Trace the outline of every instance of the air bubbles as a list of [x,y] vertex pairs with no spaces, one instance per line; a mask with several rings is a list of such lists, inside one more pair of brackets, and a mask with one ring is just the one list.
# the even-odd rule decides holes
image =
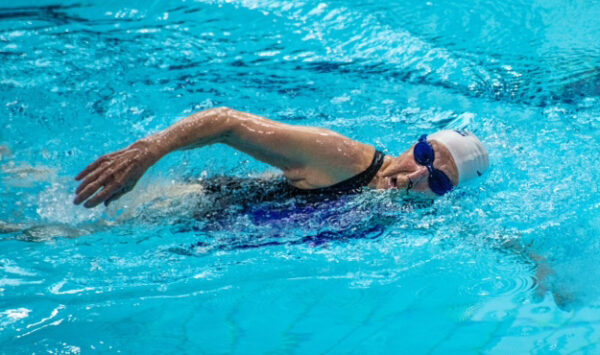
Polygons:
[[[61,182],[53,182],[43,191],[37,196],[36,211],[40,219],[49,223],[63,223],[69,225],[76,225],[85,222],[96,220],[103,214],[100,208],[92,209],[86,209],[75,205],[71,202],[74,196],[70,184],[65,184],[64,180]],[[71,231],[64,236],[72,235]]]
[[125,9],[114,12],[114,14],[111,12],[107,12],[106,14],[113,17],[117,19],[136,18],[143,18],[143,16],[137,16],[139,12],[139,10],[135,9]]
[[335,97],[330,100],[331,103],[334,104],[339,104],[347,102],[351,100],[351,97],[347,95],[343,95],[341,96]]
[[263,51],[256,53],[257,56],[262,57],[272,57],[276,56],[282,52],[279,51]]
[[0,330],[4,330],[8,325],[12,324],[28,317],[32,310],[24,307],[17,308],[4,310],[0,314]]

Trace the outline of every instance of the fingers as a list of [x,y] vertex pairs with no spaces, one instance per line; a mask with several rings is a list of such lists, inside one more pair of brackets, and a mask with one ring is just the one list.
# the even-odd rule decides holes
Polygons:
[[120,163],[115,167],[106,167],[100,166],[95,170],[89,174],[76,190],[76,194],[79,194],[86,187],[91,183],[97,180],[103,182],[105,181],[107,177],[121,173],[121,170],[129,164],[128,161],[124,161]]
[[93,163],[88,166],[75,177],[75,180],[78,181],[82,179],[84,177],[89,173],[93,171],[97,168],[105,161],[105,157],[101,157]]
[[117,200],[132,189],[133,188],[124,188],[126,189],[122,189],[114,193],[113,194],[111,197],[104,201],[105,206],[109,206],[110,203]]
[[75,177],[75,180],[78,181],[82,179],[88,174],[93,171],[110,158],[117,154],[121,152],[122,151],[118,151],[116,152],[104,155],[99,158],[94,162],[88,166]]
[[[115,167],[111,167],[102,172],[101,166],[84,180],[81,185],[77,188],[76,193],[77,195],[74,201],[74,204],[79,204],[91,196],[99,189],[103,186],[112,185],[117,183],[115,175],[121,176],[122,177],[128,174],[131,169],[130,167],[123,171],[121,170],[128,165],[128,161],[124,161]],[[119,181],[118,184],[122,186],[122,181]]]
[[[82,190],[79,192],[73,202],[73,203],[77,205],[84,201],[91,196],[99,189],[104,185],[104,181],[102,180],[107,180],[108,176],[105,177],[100,179],[93,182],[88,185]],[[87,203],[86,206],[87,208]]]
[[120,189],[121,186],[117,183],[113,183],[111,184],[106,186],[98,193],[86,202],[84,205],[87,208],[91,208],[96,206],[110,197],[115,191],[116,190]]
[[[111,202],[116,200],[133,189],[135,182],[131,183],[127,185],[123,185],[119,182],[115,182],[108,186],[95,196],[87,202],[84,206],[89,208],[94,207],[98,204],[104,201],[105,206],[108,206]],[[125,174],[129,173],[130,169],[125,170]]]
[[114,175],[111,172],[107,171],[95,180],[91,182],[88,181],[77,189],[76,193],[77,193],[75,200],[73,202],[77,205],[84,201],[94,194],[98,190],[103,186],[105,186],[108,179]]
[[75,192],[78,194],[88,185],[95,180],[102,174],[104,170],[102,166],[98,166],[95,170],[87,175],[83,181],[78,187]]
[[84,206],[88,208],[94,207],[103,202],[107,205],[111,202],[119,198],[124,194],[130,191],[150,164],[148,155],[141,154],[139,150],[130,147],[101,157],[77,175],[76,180],[83,180],[76,190],[76,196],[73,203],[78,205],[86,201]]

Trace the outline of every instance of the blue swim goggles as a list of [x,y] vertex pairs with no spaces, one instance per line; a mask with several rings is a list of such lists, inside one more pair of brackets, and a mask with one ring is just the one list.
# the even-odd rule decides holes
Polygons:
[[426,166],[429,172],[428,182],[431,190],[438,195],[443,195],[453,189],[453,184],[449,177],[442,171],[433,167],[433,163],[435,159],[435,155],[434,150],[430,143],[427,140],[427,135],[422,135],[414,148],[413,153],[415,160],[419,165]]

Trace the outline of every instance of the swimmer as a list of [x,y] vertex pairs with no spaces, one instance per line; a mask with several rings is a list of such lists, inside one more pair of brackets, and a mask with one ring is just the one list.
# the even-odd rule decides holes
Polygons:
[[332,131],[321,128],[289,125],[228,108],[215,108],[200,112],[181,120],[165,130],[140,140],[121,150],[102,156],[77,175],[76,180],[81,182],[76,191],[75,203],[91,208],[103,203],[107,206],[131,190],[146,171],[161,158],[173,151],[197,148],[216,143],[223,143],[281,170],[291,191],[305,195],[330,194],[337,195],[360,192],[365,187],[380,189],[400,189],[417,192],[427,196],[443,195],[457,186],[482,175],[489,165],[487,151],[479,140],[469,132],[446,130],[429,135],[422,135],[412,147],[398,157],[384,155],[372,146],[358,142]]

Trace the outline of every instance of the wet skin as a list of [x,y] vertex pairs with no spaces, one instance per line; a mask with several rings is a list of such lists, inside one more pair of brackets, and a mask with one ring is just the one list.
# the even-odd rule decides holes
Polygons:
[[[347,179],[365,170],[371,163],[375,150],[372,146],[357,142],[330,130],[320,128],[288,125],[261,117],[227,108],[217,108],[200,112],[184,119],[163,131],[134,143],[127,148],[102,156],[77,175],[76,180],[81,182],[76,191],[75,204],[84,203],[84,207],[91,208],[101,203],[107,205],[133,189],[137,182],[150,167],[164,156],[175,150],[196,148],[215,143],[223,143],[282,170],[289,183],[301,189],[310,189],[328,186]],[[434,196],[428,186],[428,169],[416,163],[411,148],[398,157],[386,157],[382,167],[370,183],[370,187],[381,189],[406,189],[411,185],[411,190]],[[458,181],[457,169],[447,149],[433,140],[432,143],[436,156],[433,166],[445,172],[456,186]]]
[[[428,180],[429,174],[427,167],[420,165],[415,161],[413,153],[414,145],[398,157],[387,157],[380,171],[369,185],[375,188],[384,189],[391,188],[406,189],[410,186],[411,191],[419,192],[427,196],[436,196],[429,187]],[[428,142],[433,146],[435,154],[434,167],[444,172],[450,179],[455,187],[458,185],[458,171],[455,162],[447,148],[443,145],[434,140]]]

